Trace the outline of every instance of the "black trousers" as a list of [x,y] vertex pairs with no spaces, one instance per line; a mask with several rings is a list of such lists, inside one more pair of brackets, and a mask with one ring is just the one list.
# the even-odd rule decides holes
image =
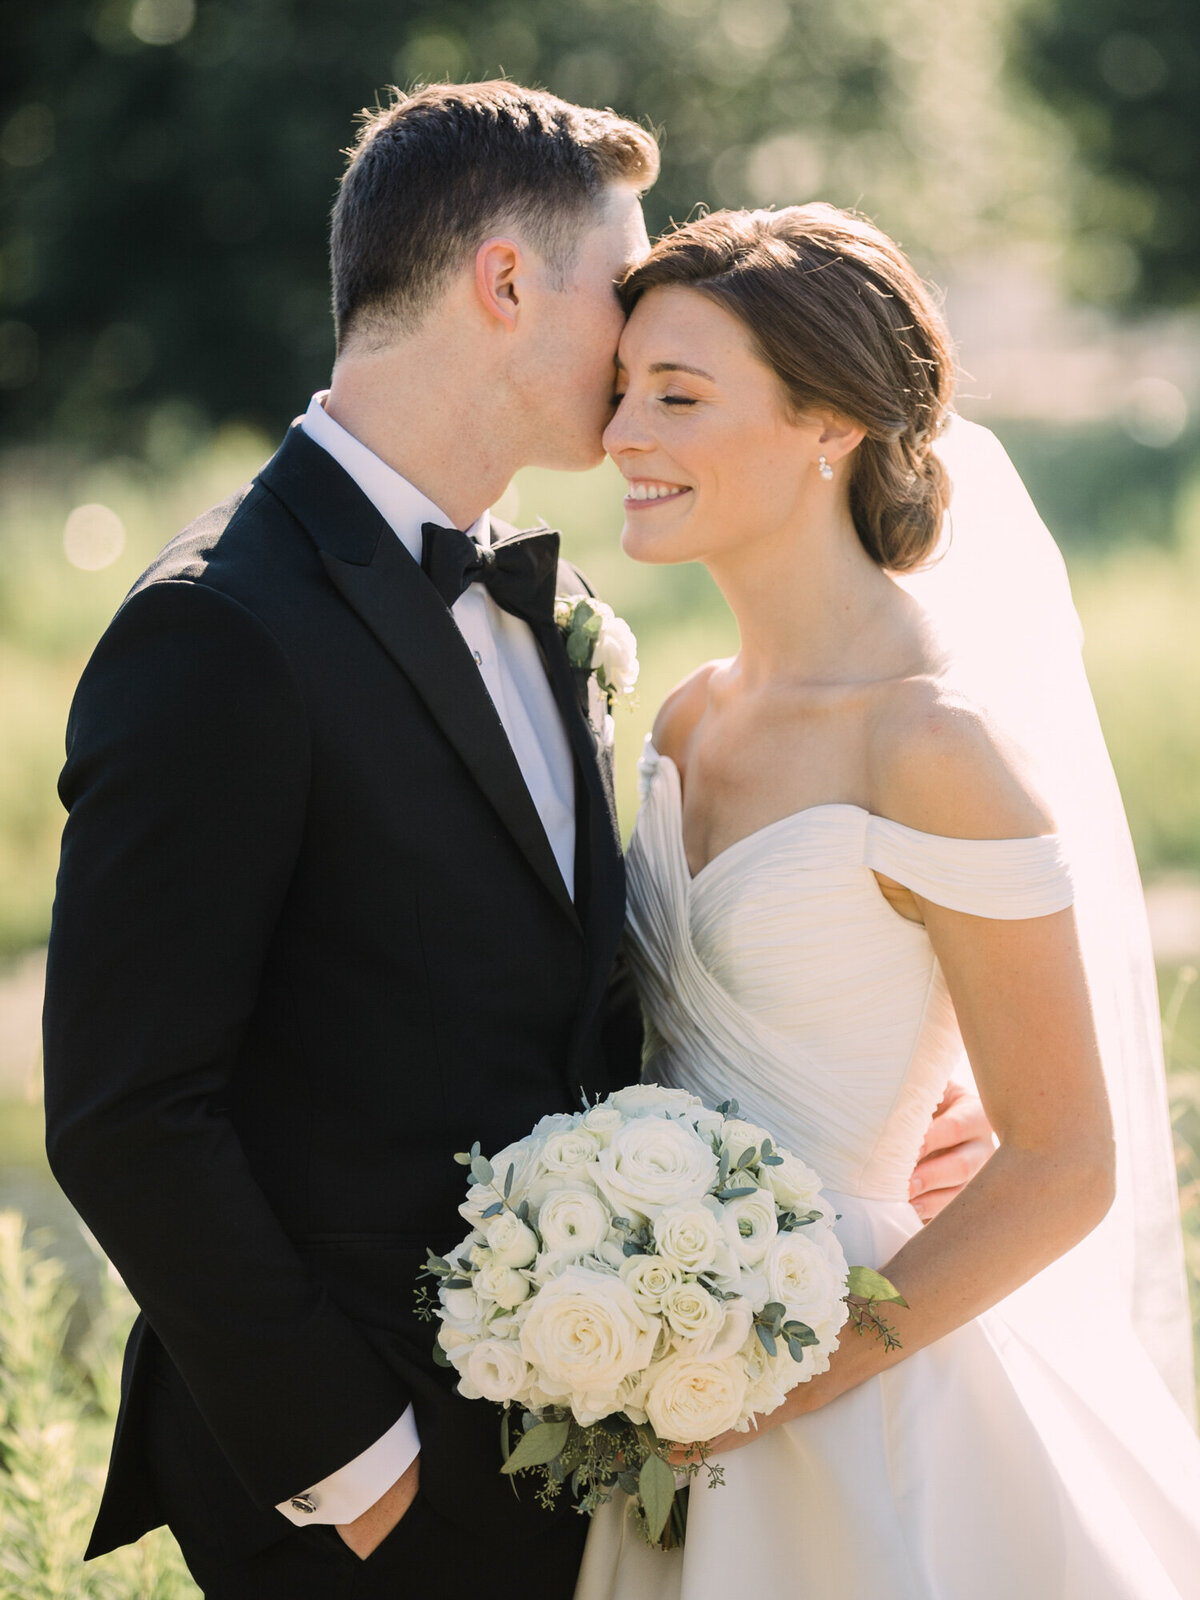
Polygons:
[[559,1520],[547,1535],[525,1549],[483,1547],[437,1513],[419,1494],[400,1524],[365,1562],[352,1553],[332,1527],[289,1528],[282,1540],[248,1558],[230,1562],[210,1548],[190,1542],[185,1531],[173,1527],[194,1580],[208,1600],[411,1600],[464,1600],[471,1595],[486,1595],[489,1600],[571,1600],[588,1527],[584,1518],[573,1514]]
[[[215,1444],[175,1381],[155,1373],[148,1408],[147,1453],[161,1507],[196,1584],[208,1600],[439,1600],[481,1595],[488,1600],[572,1600],[587,1531],[587,1519],[566,1508],[558,1516],[540,1519],[532,1536],[526,1522],[512,1539],[472,1536],[470,1506],[455,1507],[453,1522],[419,1492],[403,1519],[365,1562],[353,1553],[331,1526],[296,1527],[278,1514],[279,1538],[261,1547],[262,1512],[253,1511],[253,1523],[244,1522],[245,1510],[221,1483],[228,1478]],[[532,1485],[524,1485],[522,1496],[532,1495]]]

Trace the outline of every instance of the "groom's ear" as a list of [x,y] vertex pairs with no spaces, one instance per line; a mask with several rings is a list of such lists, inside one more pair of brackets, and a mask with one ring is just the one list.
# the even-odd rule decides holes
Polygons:
[[525,276],[525,263],[521,246],[511,238],[499,236],[484,241],[478,248],[475,258],[475,285],[477,297],[486,313],[510,331],[515,331]]

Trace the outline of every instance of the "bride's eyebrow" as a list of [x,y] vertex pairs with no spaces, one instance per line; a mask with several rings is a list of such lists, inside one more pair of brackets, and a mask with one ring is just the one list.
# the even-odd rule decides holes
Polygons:
[[712,382],[716,381],[712,374],[700,368],[679,362],[658,362],[650,365],[648,371],[655,375],[668,372],[681,372],[699,376]]

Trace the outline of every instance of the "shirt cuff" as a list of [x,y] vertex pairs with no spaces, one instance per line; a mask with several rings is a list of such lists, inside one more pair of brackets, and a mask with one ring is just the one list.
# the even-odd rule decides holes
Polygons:
[[277,1505],[276,1510],[298,1527],[316,1524],[342,1524],[352,1522],[377,1502],[403,1474],[419,1453],[420,1442],[412,1406],[410,1404],[403,1415],[382,1437],[347,1464],[308,1489]]

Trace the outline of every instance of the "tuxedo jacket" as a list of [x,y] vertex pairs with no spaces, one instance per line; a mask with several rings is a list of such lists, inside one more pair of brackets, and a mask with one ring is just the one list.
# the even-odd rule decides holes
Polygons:
[[[526,1133],[537,1119],[637,1077],[637,1020],[618,957],[625,893],[607,755],[586,715],[586,681],[570,667],[556,629],[541,633],[544,659],[573,749],[577,805],[576,900],[572,903],[495,708],[451,614],[394,533],[341,467],[296,426],[248,490],[198,520],[166,548],[129,595],[88,663],[71,712],[60,793],[68,811],[50,945],[45,1024],[48,1149],[55,1173],[142,1308],[127,1351],[114,1453],[89,1556],[135,1538],[167,1517],[147,1414],[167,1394],[193,1490],[219,1542],[246,1553],[290,1532],[275,1505],[355,1458],[413,1403],[422,1442],[421,1493],[471,1539],[493,1525],[509,1538],[547,1515],[500,1477],[498,1416],[487,1403],[462,1401],[431,1358],[436,1326],[416,1319],[414,1293],[427,1246],[442,1252],[462,1239],[463,1170],[451,1157],[478,1139],[488,1151]],[[561,564],[560,587],[578,591],[580,575]]]

